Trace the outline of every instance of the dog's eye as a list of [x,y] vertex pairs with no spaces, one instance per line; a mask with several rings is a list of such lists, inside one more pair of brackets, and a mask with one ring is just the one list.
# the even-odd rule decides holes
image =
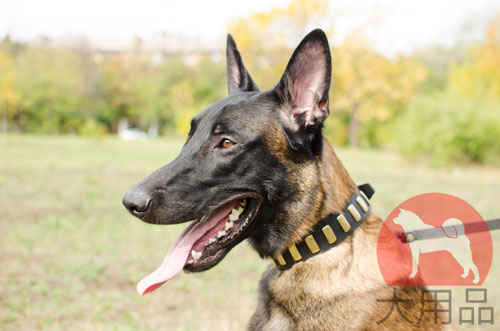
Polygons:
[[231,148],[235,143],[229,139],[227,138],[223,138],[225,139],[222,139],[219,145],[219,147],[226,149]]

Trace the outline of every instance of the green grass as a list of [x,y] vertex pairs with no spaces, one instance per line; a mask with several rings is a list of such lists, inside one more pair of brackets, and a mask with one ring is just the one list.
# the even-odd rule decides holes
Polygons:
[[[0,136],[0,328],[8,330],[32,329],[127,330],[243,330],[256,305],[256,293],[258,278],[269,262],[260,260],[246,244],[239,245],[216,268],[201,274],[182,274],[153,293],[143,297],[138,296],[135,289],[137,281],[157,267],[169,246],[184,226],[163,227],[147,225],[130,216],[121,205],[121,198],[128,188],[148,174],[173,158],[179,151],[183,142],[177,139],[142,142],[124,142],[113,138],[95,139],[72,137],[9,136]],[[378,214],[384,218],[392,208],[407,198],[423,192],[444,192],[456,195],[471,203],[486,218],[500,217],[498,188],[500,184],[500,170],[493,168],[468,168],[434,169],[409,163],[388,152],[347,150],[339,149],[338,154],[357,182],[370,181],[377,190],[373,203]],[[500,321],[500,291],[497,286],[500,279],[500,264],[496,257],[488,279],[483,286],[488,288],[488,306],[495,306],[496,320]],[[494,249],[500,238],[499,230],[494,236]],[[455,309],[463,302],[454,300]],[[463,289],[456,289],[458,300]]]

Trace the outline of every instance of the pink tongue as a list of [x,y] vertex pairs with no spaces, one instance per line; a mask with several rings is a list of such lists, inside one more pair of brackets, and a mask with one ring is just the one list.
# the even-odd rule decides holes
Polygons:
[[164,283],[173,278],[182,271],[194,244],[208,231],[217,225],[219,221],[228,216],[232,209],[238,206],[240,201],[238,200],[223,207],[216,212],[208,219],[201,224],[198,222],[190,224],[181,234],[171,246],[161,265],[152,273],[140,281],[137,286],[137,291],[141,296],[150,292],[161,286]]

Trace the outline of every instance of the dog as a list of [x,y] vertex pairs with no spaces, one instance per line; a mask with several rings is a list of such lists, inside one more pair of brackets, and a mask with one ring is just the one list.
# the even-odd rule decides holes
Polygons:
[[[466,278],[472,271],[474,278],[472,283],[477,284],[480,279],[477,266],[473,262],[469,239],[465,235],[464,225],[459,219],[451,218],[442,223],[441,229],[443,232],[443,237],[431,240],[421,241],[418,240],[409,242],[412,255],[412,271],[409,277],[413,278],[417,275],[420,254],[424,253],[428,253],[445,250],[449,252],[464,270],[461,278]],[[403,227],[405,234],[410,233],[409,226],[423,230],[428,229],[433,229],[434,227],[424,223],[420,217],[414,213],[400,208],[400,212],[398,216],[392,219],[394,223]]]
[[[417,325],[410,324],[396,313],[379,322],[391,310],[392,302],[379,300],[393,297],[394,289],[384,282],[377,265],[376,242],[383,220],[370,212],[361,224],[333,248],[319,252],[310,241],[314,256],[295,263],[287,269],[280,268],[292,258],[286,252],[307,254],[303,249],[295,249],[320,221],[331,215],[340,215],[352,197],[358,198],[358,188],[322,134],[323,123],[329,114],[329,94],[332,66],[330,48],[325,33],[318,29],[309,33],[296,48],[279,82],[269,91],[260,91],[245,67],[232,35],[227,38],[227,65],[228,97],[214,103],[193,117],[187,140],[180,153],[174,160],[155,171],[128,191],[123,198],[123,204],[135,216],[150,224],[173,224],[192,221],[174,243],[159,268],[137,285],[141,295],[155,289],[182,271],[199,272],[214,267],[235,246],[246,239],[261,258],[272,258],[277,265],[270,263],[260,282],[257,308],[248,325],[248,330],[398,330],[444,329],[449,326],[439,324],[447,318],[440,313],[421,315],[420,304],[423,295],[428,301],[432,296],[425,289],[414,287],[400,288],[399,296],[409,302],[399,303],[408,319],[418,320]],[[431,309],[432,305],[426,302],[425,309]]]

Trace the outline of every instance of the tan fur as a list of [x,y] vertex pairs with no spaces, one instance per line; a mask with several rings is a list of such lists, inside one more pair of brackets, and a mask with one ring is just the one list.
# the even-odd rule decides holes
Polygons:
[[285,135],[277,122],[270,121],[266,130],[265,142],[274,155],[281,163],[285,165],[289,172],[288,181],[297,191],[296,200],[287,202],[286,214],[278,215],[278,219],[291,228],[296,229],[289,242],[285,243],[282,248],[284,249],[293,243],[298,241],[305,236],[321,217],[322,204],[324,200],[324,191],[321,185],[320,172],[318,167],[318,163],[310,160],[292,160]]
[[[391,299],[394,291],[384,282],[377,264],[376,249],[378,233],[383,221],[372,213],[366,221],[350,236],[337,246],[304,262],[298,263],[288,270],[280,271],[273,265],[269,266],[261,279],[258,307],[249,324],[249,330],[410,330],[441,330],[454,328],[440,323],[448,317],[439,315],[438,323],[434,324],[433,313],[425,313],[419,324],[412,325],[405,321],[395,309],[385,322],[377,324],[390,310],[391,302],[377,302],[377,299]],[[306,192],[312,188],[314,201],[307,201],[305,194],[303,199],[291,205],[291,215],[301,215],[305,221],[299,225],[290,243],[297,242],[307,233],[317,221],[332,212],[339,212],[356,189],[355,184],[325,139],[322,156],[309,164],[300,164],[301,169],[295,169],[299,175],[291,175],[291,181],[298,181],[298,177],[302,178],[299,192]],[[399,304],[406,316],[412,320],[417,320],[420,313],[421,290],[416,287],[398,288],[398,297],[413,300],[416,304]],[[272,138],[273,144],[285,143],[277,135]],[[282,156],[282,161],[289,162],[286,157]],[[431,309],[430,304],[426,304],[425,309]],[[299,167],[295,163],[289,167]],[[424,290],[426,297],[431,295]]]

